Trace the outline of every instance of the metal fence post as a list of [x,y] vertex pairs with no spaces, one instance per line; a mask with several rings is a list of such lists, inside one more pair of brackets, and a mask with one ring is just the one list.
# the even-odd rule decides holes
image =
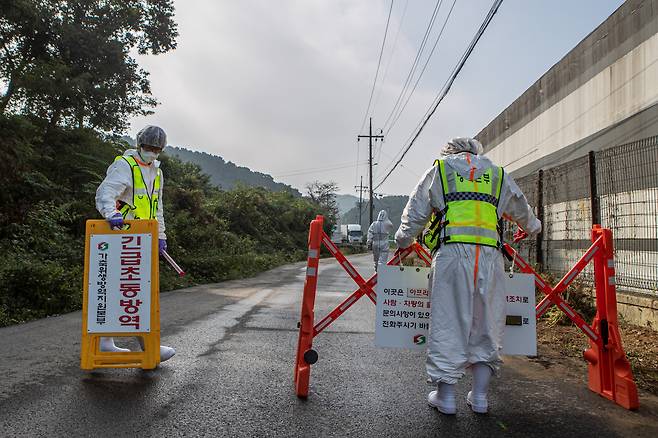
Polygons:
[[543,191],[543,171],[541,168],[538,173],[537,186],[537,218],[541,221],[542,225],[542,231],[537,235],[536,240],[536,263],[539,267],[539,270],[543,268],[544,261],[543,252],[543,230],[545,229],[544,218]]
[[588,155],[589,167],[590,192],[591,204],[591,211],[592,225],[600,225],[601,221],[599,200],[597,188],[596,173],[596,165],[595,152],[591,150]]

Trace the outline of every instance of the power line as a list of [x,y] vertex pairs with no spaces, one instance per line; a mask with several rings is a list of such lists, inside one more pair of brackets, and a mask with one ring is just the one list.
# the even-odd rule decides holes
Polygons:
[[397,47],[398,38],[403,25],[404,20],[406,16],[409,0],[406,0],[400,20],[398,28],[395,36],[390,55],[386,64],[382,78],[382,80],[373,104],[373,108],[377,107],[378,102],[388,75],[389,69],[391,63]]
[[338,164],[326,167],[314,168],[309,168],[292,171],[285,173],[275,175],[271,175],[275,178],[294,176],[312,173],[321,173],[343,169],[351,168],[355,166],[359,166],[366,163],[364,161],[363,163],[351,164]]
[[457,0],[454,0],[450,9],[444,21],[441,29],[427,58],[423,67],[415,82],[413,87],[411,91],[408,95],[404,103],[397,113],[393,120],[386,130],[387,135],[395,125],[409,102],[417,87],[424,73],[435,50],[440,40],[443,33],[454,8]]
[[420,126],[407,146],[403,148],[403,152],[395,164],[382,180],[375,188],[379,188],[393,172],[401,162],[429,121],[442,101],[444,99],[461,70],[496,13],[503,0],[495,0],[491,8],[470,44],[450,76],[444,85],[440,93],[432,104]]
[[432,17],[424,38],[418,51],[414,62],[401,91],[397,98],[394,106],[387,118],[384,125],[384,129],[388,132],[390,131],[390,127],[386,127],[400,108],[400,103],[406,94],[408,90],[421,58],[428,40],[443,2],[443,0],[438,0]]
[[393,4],[394,0],[391,0],[388,16],[386,24],[385,31],[380,52],[376,72],[375,77],[373,83],[366,112],[361,126],[358,132],[362,131],[369,114],[373,96],[376,85],[382,57],[387,35]]
[[[440,97],[437,95],[438,96],[433,99],[432,103],[425,112],[421,119],[416,125],[416,126],[409,135],[403,144],[408,144],[414,136],[415,131],[418,129],[422,126],[424,126],[424,122],[430,112],[434,113],[432,109],[435,104],[437,104],[438,106],[437,99]],[[481,25],[478,31],[479,33],[480,31],[484,32],[483,25],[485,29],[487,25],[483,24],[486,23],[489,16],[490,14],[492,19],[493,18],[493,14],[497,11],[497,6],[496,9],[492,15],[493,5],[492,8],[487,15],[487,17],[485,17],[485,21]],[[407,153],[404,147],[396,154],[396,157],[401,154],[403,155]],[[455,74],[455,72],[458,68],[461,69],[458,62],[458,65],[454,67],[451,73],[451,75]],[[441,90],[443,90],[448,82],[451,80],[447,79],[443,86]],[[464,56],[468,56],[464,54],[463,54],[460,60],[464,58]],[[388,133],[392,127],[388,127],[390,128],[385,132]],[[469,48],[473,43],[473,39],[469,45]],[[392,162],[386,167],[388,168],[394,162]],[[454,7],[454,2],[453,5],[450,12],[451,12]],[[438,44],[438,38],[436,42],[435,40],[435,46],[437,42]],[[447,22],[447,19],[445,23],[444,21],[444,27]],[[399,117],[400,113],[399,115],[398,113],[398,119]],[[468,49],[467,47],[467,51],[468,53]],[[441,97],[442,101],[443,97]],[[501,1],[500,3],[502,3],[502,0]],[[385,177],[388,177],[388,173],[387,176]],[[446,93],[447,95],[447,90]]]
[[[422,69],[415,82],[411,91],[407,96],[404,103],[397,113],[390,125],[386,130],[385,135],[389,133],[395,125],[401,116],[413,95],[431,59],[442,36],[456,4],[456,0],[454,0],[446,16],[440,31],[427,57]],[[381,148],[380,149],[380,157],[381,155]],[[381,147],[384,147],[382,143]]]
[[337,166],[347,166],[351,164],[351,162],[350,162],[344,161],[346,162],[339,162],[323,166],[309,167],[305,167],[300,169],[296,169],[283,172],[284,173],[293,173],[301,171],[305,171],[320,170]]
[[[411,169],[403,164],[398,165],[410,174],[416,178],[420,178],[422,176],[421,175],[417,173],[415,169]],[[396,158],[384,152],[382,152],[382,154],[391,159],[391,164]]]
[[401,157],[394,163],[390,162],[387,168],[393,164],[389,171],[377,187],[385,181],[400,163],[417,138],[432,115],[449,90],[452,83],[463,66],[470,53],[493,17],[493,16],[502,2],[501,0],[496,7],[496,2],[495,2],[480,27],[474,38],[456,66],[452,70],[451,75],[446,81],[440,92],[426,111],[421,119],[405,141],[405,146],[396,155]]
[[495,0],[490,10],[473,39],[455,67],[440,92],[426,111],[425,114],[405,143],[408,143],[397,155],[401,153],[400,157],[383,179],[375,188],[380,187],[401,162],[406,154],[414,143],[436,110],[438,106],[445,97],[450,89],[454,81],[470,55],[500,6],[503,0]]
[[396,110],[402,97],[406,91],[417,66],[427,41],[429,35],[432,29],[441,4],[443,0],[437,0],[436,4],[422,40],[414,60],[400,92],[391,111],[385,120],[384,127],[385,128]]

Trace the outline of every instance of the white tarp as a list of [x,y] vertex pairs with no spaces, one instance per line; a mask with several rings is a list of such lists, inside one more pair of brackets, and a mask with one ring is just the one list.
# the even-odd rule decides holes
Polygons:
[[89,333],[128,332],[150,332],[151,282],[151,252],[152,238],[150,234],[94,234],[90,238],[87,328]]

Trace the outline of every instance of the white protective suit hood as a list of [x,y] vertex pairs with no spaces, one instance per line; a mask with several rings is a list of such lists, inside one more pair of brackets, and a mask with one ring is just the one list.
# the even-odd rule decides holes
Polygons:
[[441,152],[442,158],[454,154],[464,152],[468,152],[477,155],[482,155],[484,152],[484,148],[480,142],[474,139],[467,137],[462,137],[458,138],[455,138],[449,141],[443,148]]
[[[446,162],[464,178],[470,178],[472,168],[474,168],[473,177],[478,178],[494,165],[489,158],[483,155],[483,146],[476,140],[469,138],[455,138],[447,143],[440,152],[440,158]],[[467,155],[468,159],[464,159]]]
[[388,218],[388,214],[385,210],[381,210],[378,214],[377,220],[372,224],[375,228],[374,233],[377,234],[380,239],[383,239],[385,234],[386,241],[388,241],[388,234],[393,231],[393,226],[392,222]]

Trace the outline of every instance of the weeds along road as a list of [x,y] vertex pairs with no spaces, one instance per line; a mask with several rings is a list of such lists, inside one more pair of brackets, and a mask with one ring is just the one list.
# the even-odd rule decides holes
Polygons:
[[[283,436],[415,436],[600,436],[658,436],[658,400],[642,393],[640,412],[629,412],[589,391],[585,383],[585,364],[576,370],[524,358],[510,358],[490,392],[490,415],[475,416],[463,401],[471,381],[467,375],[459,389],[458,415],[448,418],[427,407],[423,353],[374,348],[374,305],[364,298],[314,341],[320,360],[312,368],[310,397],[304,401],[295,397],[292,382],[300,303],[305,267],[304,263],[283,266],[253,278],[169,292],[162,295],[163,344],[175,346],[177,355],[154,371],[107,369],[89,373],[79,370],[80,312],[0,329],[0,436],[113,436]],[[355,288],[352,281],[333,260],[321,260],[315,318],[321,318]],[[371,255],[349,257],[363,275],[371,273]]]

